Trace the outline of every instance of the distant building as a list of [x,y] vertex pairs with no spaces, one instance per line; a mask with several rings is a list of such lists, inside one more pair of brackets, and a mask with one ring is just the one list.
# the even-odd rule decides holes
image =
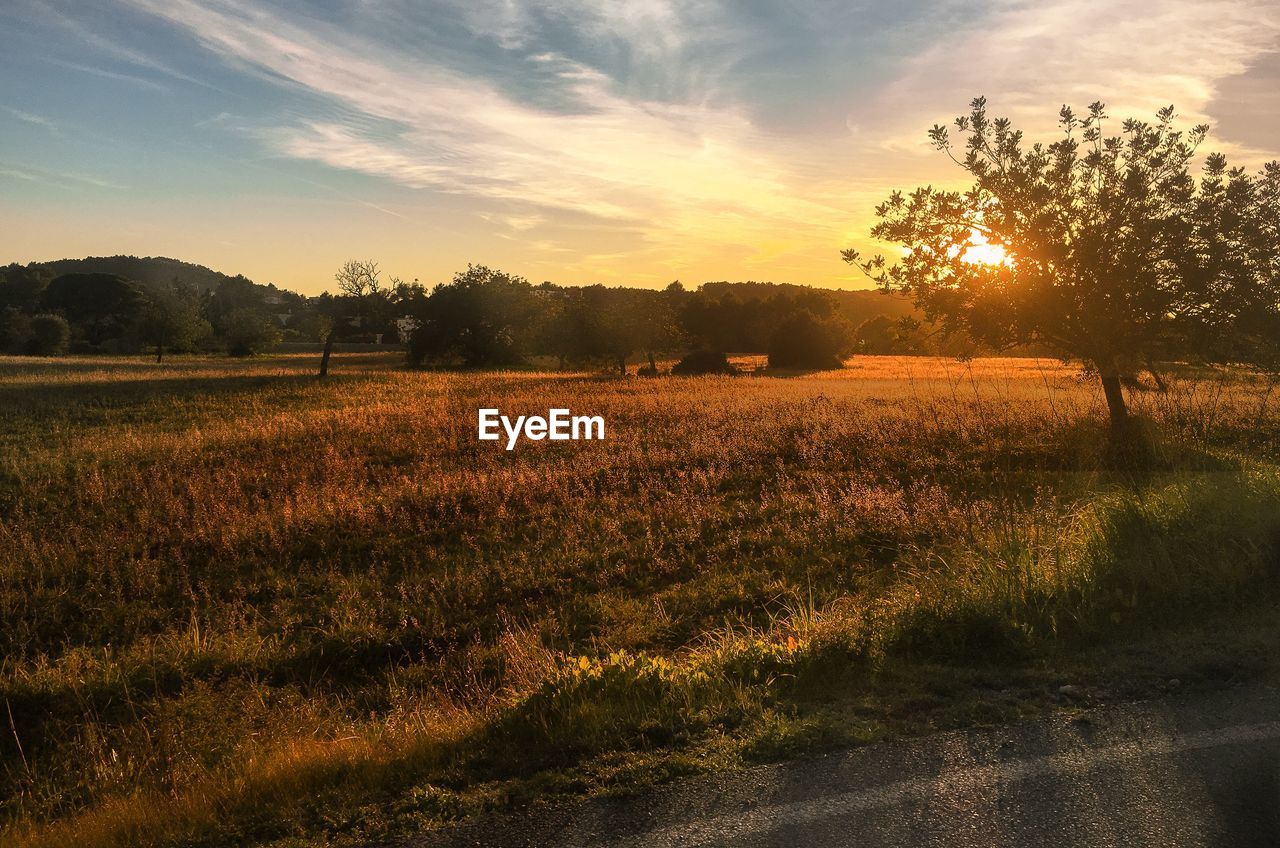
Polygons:
[[402,344],[408,344],[412,333],[420,326],[420,322],[415,318],[411,316],[404,316],[394,321],[397,328],[399,339]]

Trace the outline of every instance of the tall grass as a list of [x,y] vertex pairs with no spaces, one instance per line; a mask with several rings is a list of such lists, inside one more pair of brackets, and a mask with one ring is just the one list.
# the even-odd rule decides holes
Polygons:
[[[1280,536],[1280,479],[1272,462],[1280,435],[1267,384],[1233,372],[1184,372],[1167,392],[1134,395],[1157,451],[1145,469],[1117,469],[1107,459],[1100,398],[1070,367],[1039,360],[858,359],[843,371],[792,378],[616,379],[553,373],[436,374],[399,371],[374,357],[350,357],[336,380],[312,380],[310,360],[283,357],[242,363],[196,359],[158,366],[118,360],[0,362],[0,476],[0,757],[0,810],[13,839],[33,844],[152,845],[354,837],[405,822],[431,825],[504,800],[512,778],[555,783],[575,768],[623,752],[662,752],[677,770],[681,751],[762,733],[778,702],[837,671],[878,668],[940,657],[967,662],[1020,657],[1055,642],[1085,643],[1268,597],[1275,587]],[[523,443],[512,453],[474,438],[477,406],[527,414],[560,405],[607,419],[605,442]]]

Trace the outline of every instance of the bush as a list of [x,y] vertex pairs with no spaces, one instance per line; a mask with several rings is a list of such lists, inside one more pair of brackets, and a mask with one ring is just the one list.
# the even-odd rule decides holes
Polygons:
[[848,324],[842,319],[831,317],[820,318],[807,311],[800,311],[784,319],[774,332],[770,340],[768,354],[770,368],[817,369],[829,369],[842,367],[843,357],[851,351],[853,336]]
[[233,311],[226,317],[223,328],[229,354],[237,357],[249,356],[262,352],[278,343],[281,337],[280,330],[270,318],[252,309],[242,308]]
[[70,327],[66,319],[58,315],[50,314],[38,314],[30,319],[30,337],[27,343],[27,350],[31,355],[48,356],[63,354],[67,351],[71,335]]
[[31,322],[30,318],[18,309],[12,306],[0,311],[0,352],[10,353],[20,355],[25,353],[32,336]]
[[690,376],[714,374],[737,374],[737,369],[729,361],[725,352],[703,351],[692,351],[672,367],[671,374],[679,376]]

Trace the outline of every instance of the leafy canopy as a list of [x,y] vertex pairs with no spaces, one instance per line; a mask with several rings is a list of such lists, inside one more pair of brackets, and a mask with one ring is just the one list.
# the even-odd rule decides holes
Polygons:
[[[887,289],[912,294],[930,318],[998,349],[1029,343],[1044,344],[1094,364],[1105,376],[1130,363],[1170,356],[1273,364],[1280,321],[1280,166],[1273,161],[1253,176],[1216,153],[1206,157],[1198,180],[1190,168],[1210,129],[1203,124],[1186,131],[1175,129],[1173,106],[1159,110],[1154,123],[1131,119],[1122,122],[1120,135],[1105,135],[1105,105],[1094,102],[1083,117],[1064,105],[1060,113],[1061,136],[1050,144],[1027,144],[1006,118],[988,118],[985,97],[973,100],[969,115],[955,119],[955,130],[965,138],[958,153],[948,127],[936,126],[928,132],[933,146],[956,162],[973,181],[966,191],[949,191],[926,186],[907,194],[895,192],[877,208],[873,237],[905,247],[901,260],[891,265],[881,256],[865,259],[852,249],[842,255]],[[1003,261],[974,261],[981,242],[998,247]]]

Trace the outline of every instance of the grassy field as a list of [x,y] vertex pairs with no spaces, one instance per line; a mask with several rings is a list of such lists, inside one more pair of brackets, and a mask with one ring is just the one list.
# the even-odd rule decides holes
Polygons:
[[[1050,360],[859,357],[843,371],[787,377],[622,379],[580,373],[413,373],[378,355],[342,355],[328,381],[313,377],[314,357],[176,360],[162,366],[126,359],[0,360],[0,816],[5,844],[103,846],[228,844],[353,845],[549,794],[623,790],[702,769],[722,768],[939,725],[1008,718],[1055,702],[1060,683],[1155,685],[1176,671],[1185,680],[1255,673],[1269,662],[1280,561],[1280,401],[1261,380],[1228,370],[1175,373],[1169,392],[1137,391],[1131,396],[1152,447],[1138,471],[1108,449],[1100,392],[1074,368]],[[478,406],[531,414],[555,406],[606,418],[605,442],[521,442],[513,453],[474,437]]]

